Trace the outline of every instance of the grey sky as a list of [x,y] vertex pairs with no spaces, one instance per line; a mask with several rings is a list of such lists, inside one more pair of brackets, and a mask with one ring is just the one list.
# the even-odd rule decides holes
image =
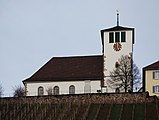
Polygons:
[[23,80],[29,77],[34,73],[51,58],[55,56],[65,56],[84,55],[101,54],[101,45],[100,30],[104,28],[112,27],[116,25],[116,10],[118,9],[120,12],[120,25],[122,26],[135,27],[135,33],[134,58],[137,65],[140,69],[144,66],[156,61],[159,60],[159,46],[158,48],[159,40],[158,36],[159,20],[159,13],[158,15],[159,7],[159,0],[130,0],[94,0],[0,0],[0,53],[1,57],[0,64],[0,81],[4,88],[4,96],[12,96],[12,88],[16,85],[22,84],[22,80]]

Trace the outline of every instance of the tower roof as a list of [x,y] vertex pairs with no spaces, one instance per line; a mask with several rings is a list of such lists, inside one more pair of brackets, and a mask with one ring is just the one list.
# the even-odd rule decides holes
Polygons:
[[125,27],[119,26],[115,26],[115,27],[104,29],[100,31],[102,32],[115,31],[128,30],[134,30],[134,28]]

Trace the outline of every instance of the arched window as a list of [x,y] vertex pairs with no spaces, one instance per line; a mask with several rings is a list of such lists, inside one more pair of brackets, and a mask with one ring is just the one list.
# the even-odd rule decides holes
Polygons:
[[69,88],[69,94],[75,94],[75,86],[73,85],[72,84]]
[[41,85],[38,89],[38,96],[40,96],[44,95],[44,89]]
[[59,87],[57,86],[56,85],[53,89],[54,96],[55,95],[59,95]]

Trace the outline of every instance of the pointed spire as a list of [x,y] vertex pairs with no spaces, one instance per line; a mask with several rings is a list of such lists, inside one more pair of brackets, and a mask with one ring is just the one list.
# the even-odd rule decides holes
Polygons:
[[117,9],[117,26],[119,26],[119,11]]

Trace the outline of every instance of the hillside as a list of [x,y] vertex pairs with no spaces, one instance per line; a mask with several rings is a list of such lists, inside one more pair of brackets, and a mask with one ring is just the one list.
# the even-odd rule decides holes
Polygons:
[[143,120],[141,119],[148,120],[158,120],[159,118],[159,102],[158,98],[154,96],[152,97],[149,96],[148,93],[129,93],[121,94],[123,93],[115,94],[106,94],[102,93],[104,94],[86,94],[74,95],[50,96],[34,97],[8,98],[1,98],[0,101],[0,120]]

